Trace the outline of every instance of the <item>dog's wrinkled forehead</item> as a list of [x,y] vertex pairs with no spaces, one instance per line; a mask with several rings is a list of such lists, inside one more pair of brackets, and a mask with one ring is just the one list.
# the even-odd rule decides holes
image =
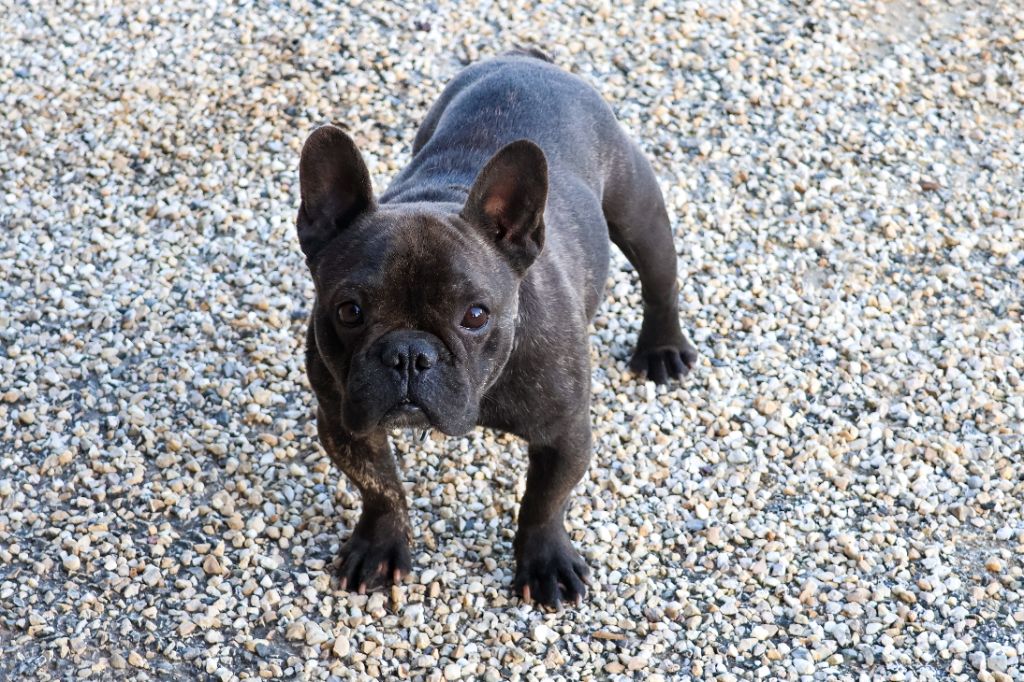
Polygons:
[[378,292],[386,295],[386,303],[403,308],[416,307],[429,300],[461,302],[508,285],[497,258],[476,235],[463,229],[456,218],[404,211],[379,210],[366,216],[326,249],[315,275],[319,291],[324,294],[337,289],[356,289],[367,294]]

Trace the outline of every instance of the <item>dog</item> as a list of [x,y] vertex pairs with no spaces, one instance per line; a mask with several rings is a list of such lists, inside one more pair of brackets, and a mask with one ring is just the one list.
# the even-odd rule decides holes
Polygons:
[[557,608],[564,602],[580,603],[587,590],[589,571],[568,536],[563,522],[571,491],[584,475],[591,454],[589,322],[601,301],[609,267],[610,239],[635,267],[641,282],[644,318],[630,366],[658,384],[684,376],[698,356],[679,326],[676,250],[664,200],[648,160],[621,127],[608,105],[588,83],[561,69],[537,49],[519,49],[463,69],[443,91],[415,136],[411,160],[379,198],[374,196],[369,172],[353,139],[339,127],[327,125],[313,131],[303,146],[299,167],[301,201],[296,232],[316,289],[307,335],[306,371],[317,400],[317,434],[327,454],[361,492],[362,514],[339,555],[340,588],[362,592],[402,580],[412,568],[407,503],[386,432],[396,427],[432,427],[448,435],[462,435],[479,425],[515,434],[529,442],[527,482],[513,545],[516,563],[513,589],[526,601]]

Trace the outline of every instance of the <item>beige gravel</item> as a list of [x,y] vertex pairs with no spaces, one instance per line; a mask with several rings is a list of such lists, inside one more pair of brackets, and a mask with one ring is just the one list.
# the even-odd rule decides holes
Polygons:
[[[255,7],[220,3],[0,3],[0,513],[0,679],[247,679],[584,680],[773,679],[1024,680],[1024,117],[1024,8],[1017,0],[864,2],[766,0],[651,3],[558,3],[527,11],[511,3],[276,2]],[[358,497],[317,446],[300,351],[311,288],[294,235],[298,149],[313,126],[335,120],[353,131],[380,186],[406,161],[417,123],[447,80],[463,65],[518,43],[537,43],[598,87],[654,160],[677,227],[683,311],[702,356],[693,375],[676,388],[657,388],[628,375],[624,366],[640,324],[638,287],[621,256],[593,328],[595,459],[570,512],[571,530],[594,572],[595,591],[579,610],[544,615],[512,598],[511,532],[525,469],[522,443],[490,432],[446,440],[397,432],[418,552],[411,582],[384,594],[356,596],[337,590],[329,565],[358,514]]]

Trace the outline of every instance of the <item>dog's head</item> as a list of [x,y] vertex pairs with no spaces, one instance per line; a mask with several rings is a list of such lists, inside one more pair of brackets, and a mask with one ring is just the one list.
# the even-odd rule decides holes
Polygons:
[[482,395],[498,378],[512,350],[519,308],[519,282],[543,247],[547,175],[545,156],[537,146],[525,140],[511,143],[495,154],[478,175],[463,205],[406,203],[379,205],[375,202],[368,170],[353,140],[337,127],[325,126],[314,131],[303,147],[300,165],[301,202],[297,222],[299,240],[315,283],[316,299],[312,315],[316,344],[341,400],[341,419],[346,428],[358,434],[380,427],[429,425],[451,435],[463,434],[475,426]]

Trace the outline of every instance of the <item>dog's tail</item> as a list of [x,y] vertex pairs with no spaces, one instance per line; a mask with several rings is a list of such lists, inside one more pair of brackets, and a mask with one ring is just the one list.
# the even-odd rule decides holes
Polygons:
[[513,48],[504,54],[511,56],[520,56],[533,58],[548,62],[553,64],[553,59],[539,48],[532,46],[527,46],[520,44],[515,44]]

